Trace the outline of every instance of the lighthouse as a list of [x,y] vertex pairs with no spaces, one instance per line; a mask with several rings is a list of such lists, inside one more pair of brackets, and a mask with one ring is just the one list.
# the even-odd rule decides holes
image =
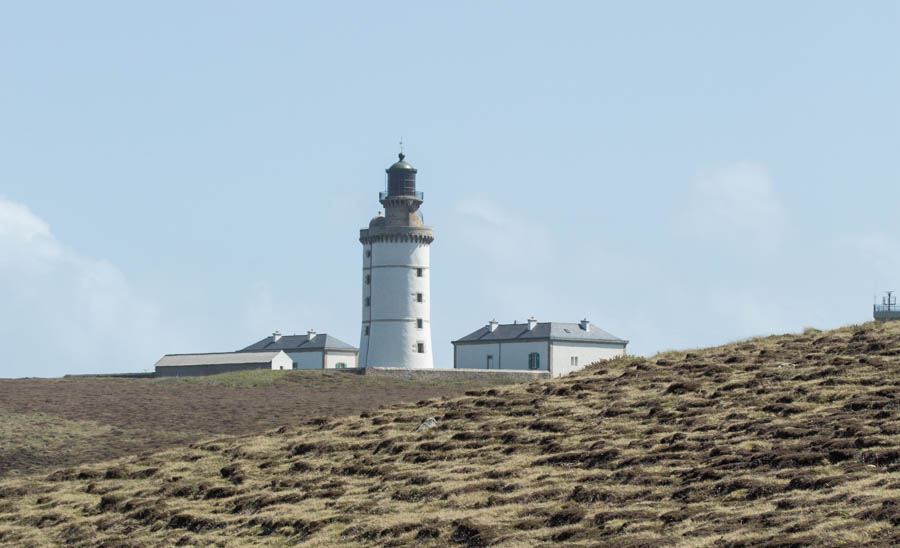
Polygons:
[[386,170],[386,189],[378,195],[384,210],[370,221],[368,228],[359,230],[363,249],[362,289],[362,322],[360,340],[359,367],[398,367],[414,369],[433,369],[430,322],[430,245],[433,240],[433,229],[424,225],[419,209],[423,201],[423,193],[416,190],[416,169],[405,160],[405,155],[401,152],[398,160]]

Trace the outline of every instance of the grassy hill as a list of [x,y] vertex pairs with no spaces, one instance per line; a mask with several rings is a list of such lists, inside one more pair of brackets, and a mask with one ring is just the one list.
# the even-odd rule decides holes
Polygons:
[[[148,379],[102,378],[24,379],[0,380],[0,477],[41,471],[53,467],[100,461],[178,446],[219,434],[249,434],[315,417],[335,417],[360,412],[386,404],[462,394],[473,385],[452,379],[419,381],[354,375],[343,371],[247,371],[204,377]],[[479,379],[474,385],[487,387],[509,382],[496,379]]]
[[[0,481],[0,542],[19,545],[57,543],[126,545],[329,545],[520,546],[543,544],[639,546],[888,545],[900,543],[900,324],[866,324],[834,331],[762,338],[704,350],[666,353],[651,359],[621,358],[561,379],[471,391],[463,397],[387,407],[350,417],[321,419],[280,428],[252,437],[211,439],[156,454],[61,469],[40,476]],[[436,417],[439,426],[419,432],[415,427],[426,417]]]

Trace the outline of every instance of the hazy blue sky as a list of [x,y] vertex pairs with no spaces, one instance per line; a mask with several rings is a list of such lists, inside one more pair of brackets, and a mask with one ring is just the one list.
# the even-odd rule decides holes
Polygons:
[[451,342],[490,320],[579,321],[582,317],[625,339],[634,354],[715,344],[760,334],[842,326],[870,319],[873,293],[900,288],[900,2],[800,2],[243,2],[3,2],[0,12],[0,376],[55,376],[63,373],[148,370],[163,353],[233,350],[272,333],[318,330],[358,345],[361,297],[361,255],[358,232],[381,207],[376,198],[402,135],[425,196],[424,218],[437,231],[432,251],[432,319],[436,366],[452,366]]

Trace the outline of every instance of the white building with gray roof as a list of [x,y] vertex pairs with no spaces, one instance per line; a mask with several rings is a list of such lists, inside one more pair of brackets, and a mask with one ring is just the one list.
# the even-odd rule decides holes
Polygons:
[[532,317],[524,323],[500,324],[494,320],[477,330],[453,342],[454,350],[454,369],[482,369],[537,370],[548,371],[552,377],[558,377],[580,369],[592,363],[625,355],[627,340],[620,339],[585,320],[578,323],[538,322]]
[[268,351],[264,352],[233,352],[211,353],[181,354],[171,354],[163,356],[155,365],[155,376],[160,377],[201,376],[247,370],[262,369],[283,370],[291,368],[291,358],[282,351]]
[[358,349],[328,334],[319,334],[311,330],[305,335],[293,335],[283,336],[278,332],[238,351],[229,352],[181,354],[167,354],[155,364],[155,376],[161,377],[176,376],[201,376],[238,371],[260,369],[285,370],[310,369],[334,369],[357,368]]
[[358,364],[358,349],[330,335],[309,330],[306,335],[283,335],[277,331],[271,336],[265,338],[239,351],[239,353],[269,351],[284,351],[292,360],[291,369],[333,369],[356,368]]

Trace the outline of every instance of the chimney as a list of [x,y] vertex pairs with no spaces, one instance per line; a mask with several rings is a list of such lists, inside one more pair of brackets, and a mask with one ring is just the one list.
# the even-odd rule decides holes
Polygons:
[[580,323],[580,327],[584,330],[589,332],[590,330],[590,324],[589,320],[585,319],[583,319]]
[[277,342],[281,339],[281,335],[280,331],[277,330],[273,332],[273,342]]
[[533,317],[528,318],[527,323],[528,321],[528,331],[533,330],[537,323],[536,319],[532,316]]
[[315,338],[317,334],[315,330],[310,329],[309,331],[308,329],[308,336],[310,341],[311,341]]
[[496,320],[497,319],[493,319],[489,322],[488,327],[490,332],[494,332],[497,328],[499,324]]

